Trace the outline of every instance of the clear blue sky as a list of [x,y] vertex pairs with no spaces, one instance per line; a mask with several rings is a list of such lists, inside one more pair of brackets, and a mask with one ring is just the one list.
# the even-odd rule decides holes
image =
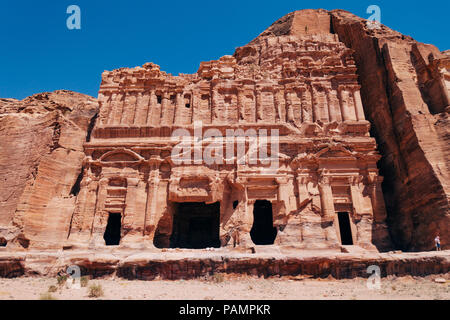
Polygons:
[[[115,1],[87,0],[0,0],[0,97],[22,99],[35,93],[60,89],[66,89],[97,96],[102,71],[124,67],[132,67],[151,62],[159,64],[164,71],[175,74],[196,72],[201,61],[212,60],[234,52],[235,48],[246,44],[279,18],[292,11],[307,8],[344,9],[367,19],[366,7],[374,3],[381,8],[381,22],[391,28],[411,36],[419,41],[434,44],[442,50],[450,49],[449,24],[450,6],[448,0],[422,1],[363,1],[279,0],[178,1],[128,0]],[[81,7],[81,30],[68,30],[66,26],[66,9],[71,3]]]

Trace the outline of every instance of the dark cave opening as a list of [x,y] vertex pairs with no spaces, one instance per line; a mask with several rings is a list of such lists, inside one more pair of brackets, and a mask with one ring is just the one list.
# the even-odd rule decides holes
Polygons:
[[119,245],[121,237],[121,214],[119,213],[109,213],[109,215],[106,229],[104,235],[105,244],[108,246],[115,246]]
[[76,181],[72,187],[70,193],[70,195],[77,196],[79,194],[81,187],[81,182],[83,178],[84,174],[84,170],[82,167],[81,172],[78,176]]
[[275,239],[277,234],[277,229],[273,226],[273,222],[272,203],[266,200],[257,200],[254,205],[253,215],[254,217],[254,221],[253,226],[250,232],[251,238],[255,245],[269,245],[274,244]]
[[220,203],[218,202],[213,204],[197,203],[178,203],[174,216],[173,229],[170,241],[170,248],[178,248],[201,249],[212,247],[219,248],[220,246],[219,230],[220,220]]
[[351,229],[350,220],[348,212],[338,212],[339,227],[342,245],[353,245],[353,242]]

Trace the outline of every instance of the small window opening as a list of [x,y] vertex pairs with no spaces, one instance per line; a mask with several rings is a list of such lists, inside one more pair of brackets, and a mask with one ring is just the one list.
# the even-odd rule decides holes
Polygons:
[[191,106],[191,102],[190,104],[191,98],[191,96],[187,94],[185,95],[184,96],[185,107],[187,108],[190,108]]

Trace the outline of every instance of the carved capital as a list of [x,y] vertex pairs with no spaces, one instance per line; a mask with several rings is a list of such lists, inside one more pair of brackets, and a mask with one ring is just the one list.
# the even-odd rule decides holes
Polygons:
[[378,179],[377,178],[377,174],[372,172],[368,174],[367,177],[368,184],[371,185],[376,184]]
[[139,181],[139,179],[137,178],[127,178],[127,186],[130,187],[136,187],[138,185]]
[[363,178],[363,176],[357,175],[353,176],[351,176],[348,178],[350,186],[351,185],[358,185],[362,182]]
[[299,184],[305,184],[305,185],[309,182],[311,181],[311,177],[308,175],[299,175],[298,177],[297,175],[297,180]]
[[287,184],[289,180],[289,178],[287,177],[276,177],[275,180],[278,184]]
[[331,176],[325,175],[322,174],[319,178],[319,184],[324,185],[330,185],[331,181]]
[[103,177],[99,180],[99,185],[102,186],[106,186],[109,182],[109,178]]

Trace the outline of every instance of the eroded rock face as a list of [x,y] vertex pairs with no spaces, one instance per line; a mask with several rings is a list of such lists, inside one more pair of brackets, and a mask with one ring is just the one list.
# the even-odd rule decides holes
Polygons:
[[422,44],[387,28],[369,29],[364,20],[344,11],[303,10],[291,13],[277,21],[253,41],[216,61],[202,62],[196,74],[172,76],[153,64],[104,72],[98,100],[79,94],[62,91],[37,95],[20,102],[12,99],[0,99],[0,246],[50,248],[102,248],[106,245],[167,248],[171,247],[194,248],[218,247],[245,248],[260,244],[272,244],[299,249],[328,249],[351,243],[367,249],[385,250],[395,247],[410,250],[430,249],[436,232],[440,232],[443,244],[448,243],[449,211],[448,197],[449,121],[450,56],[433,46]]
[[387,207],[389,227],[395,245],[406,250],[429,250],[434,246],[433,239],[438,231],[444,243],[449,243],[450,210],[449,203],[449,158],[449,133],[450,61],[448,53],[440,52],[436,47],[416,42],[411,38],[398,33],[383,26],[379,29],[368,30],[365,20],[343,11],[331,11],[333,29],[344,43],[355,51],[355,58],[362,87],[361,94],[367,118],[371,121],[373,133],[377,140],[380,152],[383,156],[379,164],[381,174],[385,177],[383,189]]
[[60,247],[60,243],[67,237],[71,217],[74,208],[75,196],[71,191],[81,171],[84,155],[83,148],[91,122],[98,110],[98,103],[95,99],[82,94],[66,91],[57,91],[50,93],[37,94],[23,100],[5,99],[0,100],[0,220],[0,236],[8,247],[40,247],[45,248]]
[[273,277],[301,275],[317,278],[327,278],[332,277],[337,279],[356,278],[367,278],[371,276],[367,271],[370,266],[380,266],[380,277],[393,275],[397,277],[406,276],[426,276],[434,274],[446,274],[450,269],[450,254],[446,251],[439,252],[405,253],[378,253],[366,252],[362,254],[342,253],[330,251],[316,252],[293,250],[289,252],[265,254],[255,254],[240,252],[223,252],[223,249],[216,249],[220,252],[211,252],[187,251],[166,253],[156,252],[141,252],[121,250],[113,253],[109,252],[97,253],[91,251],[33,252],[0,253],[0,277],[11,278],[25,276],[44,276],[55,277],[65,273],[68,267],[76,265],[80,267],[81,274],[89,275],[93,278],[122,278],[132,280],[166,280],[193,279],[218,274],[258,276],[267,278]]

